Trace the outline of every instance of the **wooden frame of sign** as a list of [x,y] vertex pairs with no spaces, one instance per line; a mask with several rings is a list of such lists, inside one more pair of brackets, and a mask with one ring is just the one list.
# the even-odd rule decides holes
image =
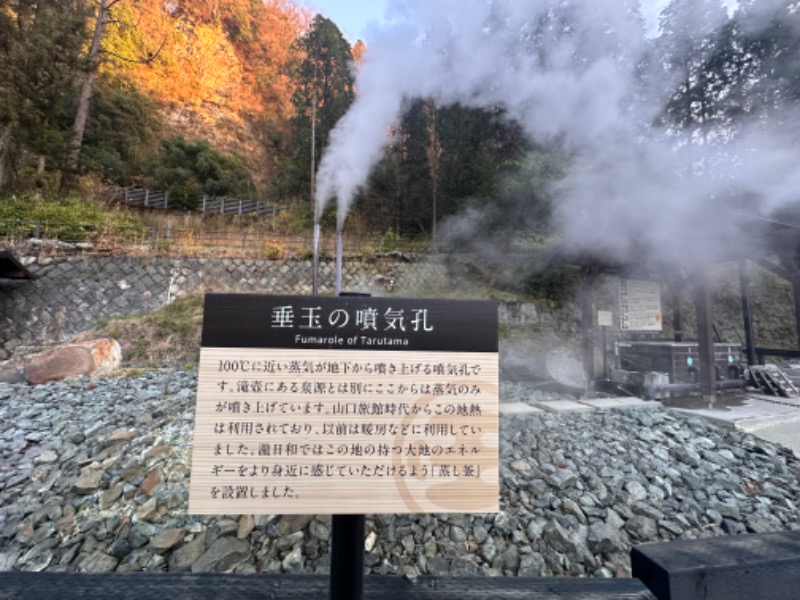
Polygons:
[[189,514],[319,514],[495,512],[499,511],[497,306],[494,302],[388,298],[239,295],[208,294],[205,302],[189,501]]

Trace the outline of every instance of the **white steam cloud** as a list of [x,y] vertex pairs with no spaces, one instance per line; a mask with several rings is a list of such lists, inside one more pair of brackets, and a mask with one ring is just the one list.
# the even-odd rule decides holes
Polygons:
[[[672,87],[662,66],[646,60],[653,44],[637,0],[602,3],[595,0],[574,0],[567,20],[560,21],[552,17],[565,7],[563,0],[390,0],[387,25],[373,25],[367,40],[368,52],[358,73],[356,102],[334,130],[318,171],[317,202],[319,214],[334,197],[338,203],[338,225],[342,228],[349,206],[382,153],[406,99],[424,97],[443,105],[458,103],[471,107],[502,107],[536,142],[561,139],[575,160],[555,191],[556,216],[564,241],[578,249],[622,259],[645,248],[670,260],[686,261],[717,258],[736,232],[731,215],[742,208],[734,198],[747,198],[746,212],[765,215],[795,202],[800,179],[797,147],[787,125],[795,124],[788,114],[780,121],[783,135],[765,136],[763,126],[739,133],[731,140],[696,140],[678,147],[676,139],[650,125],[663,107],[663,91]],[[717,20],[698,18],[682,25],[681,37],[705,33]]]

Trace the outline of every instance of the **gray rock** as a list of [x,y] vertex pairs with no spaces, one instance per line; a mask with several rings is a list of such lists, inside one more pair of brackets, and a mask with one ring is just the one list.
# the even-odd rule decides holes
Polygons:
[[612,509],[608,509],[606,512],[605,523],[614,532],[618,531],[624,527],[625,522],[620,516],[617,512]]
[[206,536],[206,547],[210,548],[216,540],[221,537],[234,535],[238,533],[239,526],[237,521],[229,518],[222,518],[214,521],[208,529]]
[[480,556],[485,560],[490,563],[492,562],[497,553],[497,548],[494,539],[490,536],[482,545],[480,551]]
[[486,539],[488,535],[488,531],[481,522],[474,525],[472,530],[472,534],[475,540],[478,544],[482,544]]
[[301,548],[297,547],[285,557],[281,564],[281,565],[284,572],[292,574],[301,572],[303,568],[303,557]]
[[533,541],[537,540],[541,537],[543,530],[543,526],[536,521],[532,519],[528,524],[526,531],[526,535],[529,541]]
[[589,524],[587,532],[587,544],[590,551],[595,554],[608,554],[622,550],[624,546],[618,531],[604,522]]
[[105,473],[103,469],[98,466],[88,466],[82,470],[79,476],[74,483],[74,489],[77,494],[90,494],[96,491],[101,487]]
[[19,551],[10,551],[0,552],[0,572],[12,571],[14,566],[19,558]]
[[205,553],[205,535],[202,534],[192,540],[179,548],[172,553],[169,560],[169,570],[175,572],[187,572],[191,570],[192,566]]
[[449,571],[449,575],[452,577],[474,577],[479,575],[479,567],[473,562],[466,558],[454,558],[450,564]]
[[625,529],[635,541],[646,541],[656,539],[658,531],[656,520],[643,516],[637,515],[627,521]]
[[428,560],[428,571],[430,575],[439,577],[450,576],[450,563],[444,558],[436,556]]
[[180,528],[173,528],[163,531],[149,540],[149,543],[154,552],[158,553],[162,553],[183,542],[186,533],[184,529]]
[[50,450],[45,450],[39,454],[36,458],[34,462],[37,465],[51,464],[57,462],[59,457],[56,451]]
[[539,577],[546,576],[546,563],[544,557],[537,552],[522,555],[520,559],[519,569],[517,574],[521,577]]
[[[494,515],[380,515],[367,519],[371,548],[364,563],[372,573],[552,576],[627,576],[630,570],[628,557],[632,543],[797,528],[797,507],[800,502],[799,459],[777,447],[699,419],[660,409],[501,417],[501,513]],[[149,372],[116,380],[82,380],[38,386],[0,385],[0,434],[6,442],[0,448],[0,566],[8,570],[73,570],[86,563],[94,569],[140,570],[266,572],[326,572],[329,568],[330,516],[256,516],[214,517],[187,515],[186,508],[196,377],[191,372]],[[558,395],[517,385],[513,392],[518,401],[558,399]],[[142,492],[146,475],[159,472],[160,484]]]
[[119,561],[123,559],[127,556],[134,550],[133,546],[129,540],[125,538],[122,538],[115,541],[108,550],[108,555]]
[[134,548],[139,548],[144,546],[149,543],[151,538],[155,536],[157,529],[155,525],[148,523],[136,523],[132,528],[129,536],[130,542]]
[[577,545],[572,535],[566,530],[556,521],[551,521],[544,526],[543,533],[543,539],[557,552],[563,553],[576,551]]
[[777,531],[781,529],[781,524],[780,520],[768,513],[755,513],[745,518],[745,523],[749,531],[753,533],[765,533],[773,531]]
[[238,521],[238,526],[236,534],[237,538],[241,539],[245,539],[248,537],[255,527],[255,518],[251,515],[242,515]]
[[630,481],[625,484],[625,489],[630,496],[631,501],[636,502],[644,501],[647,497],[647,490],[637,481]]
[[298,531],[304,528],[313,520],[314,516],[312,515],[283,515],[277,523],[276,528],[277,535],[281,537]]
[[682,445],[678,445],[671,447],[669,451],[670,455],[679,461],[691,467],[698,467],[701,463],[701,458],[699,454],[690,447]]
[[568,469],[559,469],[554,473],[546,477],[545,480],[551,486],[559,490],[563,490],[573,486],[578,480],[577,474]]
[[516,520],[502,510],[495,516],[494,523],[494,527],[500,534],[510,535],[516,527]]
[[738,521],[742,521],[742,516],[738,506],[732,503],[724,503],[716,501],[709,502],[708,508],[715,511],[725,518],[732,519]]
[[21,566],[20,570],[27,572],[40,572],[46,569],[53,561],[54,553],[51,549],[46,549],[42,550],[34,550],[27,553],[20,561]]
[[519,551],[516,545],[509,545],[503,553],[493,563],[493,567],[503,571],[510,571],[516,575],[520,567],[521,561]]
[[250,544],[245,540],[240,540],[233,537],[221,537],[214,542],[209,549],[192,564],[191,569],[192,573],[209,572],[223,572],[227,571],[246,558],[250,556]]
[[287,550],[296,546],[302,542],[304,538],[304,535],[302,531],[297,531],[291,534],[277,539],[274,544],[275,548],[282,551]]
[[79,570],[89,572],[113,572],[119,563],[119,559],[101,552],[94,552],[93,554],[79,561]]
[[324,541],[328,541],[330,538],[330,530],[327,525],[315,519],[309,523],[309,532],[312,537],[318,540]]

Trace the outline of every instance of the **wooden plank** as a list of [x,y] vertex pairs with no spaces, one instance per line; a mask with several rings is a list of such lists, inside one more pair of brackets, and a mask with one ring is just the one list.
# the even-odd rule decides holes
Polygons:
[[[61,600],[158,600],[219,600],[223,598],[235,598],[239,600],[262,600],[268,598],[279,598],[283,600],[316,600],[328,597],[329,579],[327,575],[250,575],[147,573],[124,574],[30,573],[0,572],[0,600],[39,600],[43,598],[57,598]],[[637,579],[606,579],[450,577],[444,578],[422,577],[412,580],[396,576],[369,576],[364,579],[364,597],[385,600],[484,600],[488,598],[503,600],[654,600],[654,596]]]
[[755,367],[751,367],[751,376],[755,384],[763,391],[768,394],[775,395],[779,395],[776,391],[769,380],[765,375],[762,369],[754,366]]
[[730,536],[700,540],[685,540],[636,546],[631,552],[632,574],[638,578],[661,600],[746,600],[766,598],[773,600],[795,600],[798,596],[798,585],[800,581],[800,531],[750,535]]

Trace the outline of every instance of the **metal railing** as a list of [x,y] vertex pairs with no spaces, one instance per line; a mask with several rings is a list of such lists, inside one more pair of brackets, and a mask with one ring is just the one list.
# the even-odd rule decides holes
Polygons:
[[118,202],[128,206],[134,206],[165,209],[169,208],[169,196],[168,192],[151,190],[146,188],[130,187],[122,188],[110,188],[110,200],[113,202]]
[[[204,194],[199,200],[197,210],[204,213],[233,214],[241,216],[245,214],[255,214],[259,216],[270,216],[275,217],[281,208],[276,205],[253,200],[225,197],[215,197]],[[118,187],[109,189],[109,201],[131,206],[159,209],[171,209],[170,203],[169,192],[153,190],[139,187]]]

